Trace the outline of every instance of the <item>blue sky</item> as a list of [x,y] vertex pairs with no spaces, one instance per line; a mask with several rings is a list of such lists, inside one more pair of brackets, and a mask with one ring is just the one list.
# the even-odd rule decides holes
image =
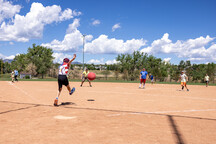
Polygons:
[[131,1],[119,0],[72,0],[68,1],[60,0],[40,0],[36,1],[28,0],[16,0],[10,1],[4,0],[0,0],[0,58],[5,59],[7,58],[12,59],[15,55],[27,52],[28,47],[32,47],[33,43],[51,48],[53,49],[55,58],[54,62],[60,62],[65,57],[72,58],[73,53],[77,54],[77,61],[82,62],[82,34],[86,34],[85,55],[85,62],[98,64],[101,63],[116,63],[115,59],[119,53],[131,53],[135,50],[148,53],[171,63],[178,64],[180,60],[191,60],[192,63],[201,63],[216,62],[216,38],[216,0],[183,0],[179,1],[169,0],[135,0]]

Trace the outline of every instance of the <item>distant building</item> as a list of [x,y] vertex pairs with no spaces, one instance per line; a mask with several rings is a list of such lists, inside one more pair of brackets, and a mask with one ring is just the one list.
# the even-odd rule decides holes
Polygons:
[[20,79],[23,79],[24,77],[24,79],[28,77],[31,79],[31,74],[29,73],[20,73]]

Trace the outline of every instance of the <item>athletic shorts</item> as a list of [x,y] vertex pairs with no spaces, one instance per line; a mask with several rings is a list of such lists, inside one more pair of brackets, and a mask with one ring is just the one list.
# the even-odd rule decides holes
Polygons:
[[83,83],[86,79],[89,83],[89,79],[86,77],[82,77],[82,81]]
[[153,79],[150,81],[153,82]]
[[183,86],[186,86],[186,82],[181,82],[182,87]]
[[58,83],[59,89],[62,88],[62,84],[63,85],[67,86],[69,84],[68,79],[66,75],[58,75]]
[[140,83],[144,83],[145,84],[146,83],[146,79],[140,79]]
[[206,81],[206,83],[209,83],[209,81]]

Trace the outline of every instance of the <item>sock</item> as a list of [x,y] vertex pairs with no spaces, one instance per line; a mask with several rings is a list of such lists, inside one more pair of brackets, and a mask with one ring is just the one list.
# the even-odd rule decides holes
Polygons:
[[58,100],[58,97],[55,98]]
[[141,87],[141,84],[138,86]]
[[184,86],[182,86],[182,91],[184,88]]

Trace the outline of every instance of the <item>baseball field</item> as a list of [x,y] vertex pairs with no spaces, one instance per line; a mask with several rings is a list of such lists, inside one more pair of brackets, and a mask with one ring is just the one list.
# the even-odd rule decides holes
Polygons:
[[212,86],[206,87],[202,85],[188,85],[189,91],[182,91],[180,85],[158,84],[146,84],[146,89],[138,89],[139,83],[114,83],[92,82],[93,87],[89,87],[88,83],[84,83],[84,87],[80,87],[80,82],[70,82],[71,87],[75,87],[76,91],[73,95],[69,95],[65,86],[59,99],[59,106],[54,108],[53,102],[57,94],[58,85],[56,81],[23,81],[12,83],[9,81],[0,81],[0,144],[51,144],[55,143],[70,144],[212,144],[216,142],[216,87]]

